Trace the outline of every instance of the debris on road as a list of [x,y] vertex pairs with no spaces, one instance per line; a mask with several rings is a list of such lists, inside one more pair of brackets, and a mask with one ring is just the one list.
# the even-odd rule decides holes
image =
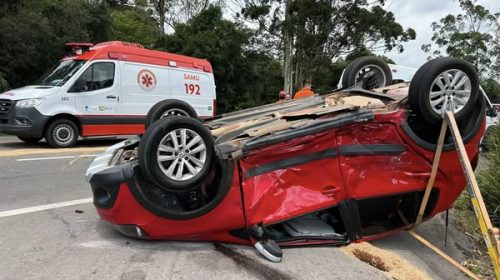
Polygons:
[[343,248],[346,253],[353,256],[366,263],[380,270],[388,275],[391,279],[405,279],[422,280],[433,279],[426,274],[410,264],[410,263],[396,255],[387,251],[376,247],[366,242],[360,243],[353,243]]

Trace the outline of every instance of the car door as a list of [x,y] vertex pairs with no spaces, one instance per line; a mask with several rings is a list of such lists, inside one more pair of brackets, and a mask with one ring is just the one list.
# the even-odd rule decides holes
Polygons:
[[[339,160],[346,187],[346,199],[350,205],[352,220],[358,220],[359,228],[358,236],[371,236],[399,228],[413,222],[416,216],[423,192],[430,175],[431,165],[426,159],[412,149],[400,136],[395,125],[391,123],[380,123],[368,122],[345,127],[336,132],[336,137],[339,153]],[[432,210],[432,205],[435,205],[438,193],[433,190],[428,206],[428,211]],[[439,184],[439,176],[435,184]]]
[[320,133],[297,138],[256,150],[240,161],[240,165],[242,172],[242,179],[241,183],[246,217],[248,225],[261,224],[271,224],[338,205],[345,198],[343,180],[337,156],[337,149],[334,131],[325,131]]
[[121,94],[119,84],[118,65],[112,61],[98,61],[89,65],[89,66],[78,79],[73,88],[75,92],[76,111],[82,123],[82,136],[89,136],[122,134],[123,127],[120,126],[121,122],[121,101],[120,103]]

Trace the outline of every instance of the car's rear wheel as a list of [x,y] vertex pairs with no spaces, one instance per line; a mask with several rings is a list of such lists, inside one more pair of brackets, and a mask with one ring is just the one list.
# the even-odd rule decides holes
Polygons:
[[353,60],[346,68],[342,78],[342,87],[345,89],[353,86],[359,83],[363,89],[372,89],[386,86],[392,84],[392,73],[390,68],[387,63],[378,57],[369,56],[365,56]]
[[172,116],[160,120],[152,124],[143,136],[139,146],[139,162],[141,170],[146,176],[145,177],[158,184],[159,187],[165,190],[175,192],[183,192],[195,189],[205,178],[211,167],[214,155],[214,142],[211,133],[202,123],[190,117],[182,116]]
[[174,116],[184,116],[191,117],[197,119],[198,117],[196,111],[187,103],[183,101],[177,100],[164,100],[154,105],[149,111],[147,116],[145,125],[147,129],[151,124],[162,118]]
[[62,119],[57,119],[51,122],[48,126],[45,132],[45,137],[49,145],[53,147],[61,148],[70,147],[76,144],[79,135],[77,125],[72,121],[67,119],[61,118]]
[[19,139],[24,142],[30,144],[35,144],[39,142],[43,137],[24,137],[18,136],[18,140]]
[[479,80],[478,75],[473,66],[466,61],[454,58],[438,58],[429,61],[417,70],[411,82],[409,90],[409,97],[410,107],[416,115],[421,117],[431,124],[439,124],[442,120],[446,111],[452,111],[458,122],[462,121],[471,111],[475,106],[480,94],[479,89]]

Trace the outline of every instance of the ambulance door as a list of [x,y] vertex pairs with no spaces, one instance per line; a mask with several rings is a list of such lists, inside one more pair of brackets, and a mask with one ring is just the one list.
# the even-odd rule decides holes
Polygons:
[[120,76],[116,73],[119,73],[118,64],[113,61],[96,61],[90,65],[82,74],[72,88],[75,93],[76,111],[82,123],[82,136],[95,136],[106,135],[125,134],[121,125],[121,106],[120,100],[121,96],[120,89]]
[[144,124],[146,116],[152,106],[161,101],[170,98],[169,69],[165,67],[128,62],[121,62],[122,94],[122,110],[124,118],[134,121],[136,119],[141,119]]
[[206,117],[212,117],[214,108],[213,108],[215,96],[214,97],[215,90],[215,86],[209,74],[204,72],[187,70],[188,69],[178,69],[172,68],[170,74],[170,80],[172,96],[170,97],[173,99],[178,99],[186,102],[195,109],[199,117],[203,118]]

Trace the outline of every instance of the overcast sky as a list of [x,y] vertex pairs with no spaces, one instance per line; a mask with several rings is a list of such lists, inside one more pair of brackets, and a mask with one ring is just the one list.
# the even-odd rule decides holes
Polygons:
[[[403,53],[392,52],[385,54],[393,59],[397,64],[407,66],[418,67],[425,63],[428,54],[423,52],[421,49],[422,44],[430,43],[433,32],[430,26],[432,22],[437,21],[449,14],[457,14],[461,12],[460,8],[457,1],[451,0],[388,0],[384,7],[394,13],[396,19],[405,29],[410,27],[416,30],[416,39],[404,44],[405,50]],[[500,0],[479,0],[478,4],[483,5],[493,13],[500,12]]]

